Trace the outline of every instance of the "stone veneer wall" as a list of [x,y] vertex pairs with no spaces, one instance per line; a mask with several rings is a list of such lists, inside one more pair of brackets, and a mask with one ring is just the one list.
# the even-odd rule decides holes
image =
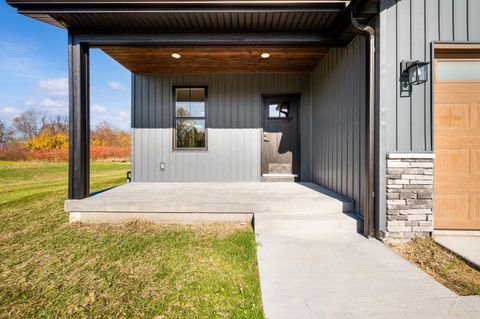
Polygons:
[[433,230],[433,166],[434,154],[430,153],[389,153],[387,156],[387,210],[386,232],[382,233],[383,240],[388,241],[405,241],[417,237],[421,237],[430,236]]

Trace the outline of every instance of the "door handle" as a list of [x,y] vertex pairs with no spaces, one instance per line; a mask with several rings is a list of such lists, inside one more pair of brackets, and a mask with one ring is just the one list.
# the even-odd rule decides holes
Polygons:
[[269,139],[266,132],[265,134],[264,132],[263,137],[264,142],[269,142]]

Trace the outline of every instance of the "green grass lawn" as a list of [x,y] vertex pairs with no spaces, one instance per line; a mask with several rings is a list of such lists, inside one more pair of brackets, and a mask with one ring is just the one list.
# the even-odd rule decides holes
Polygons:
[[[121,225],[91,225],[69,224],[67,214],[62,210],[67,188],[67,164],[61,164],[0,162],[0,318],[227,318],[263,318],[256,262],[256,245],[253,232],[249,227],[237,225],[185,226],[161,226],[138,222]],[[121,184],[125,179],[129,164],[113,163],[92,163],[91,187],[93,191]]]

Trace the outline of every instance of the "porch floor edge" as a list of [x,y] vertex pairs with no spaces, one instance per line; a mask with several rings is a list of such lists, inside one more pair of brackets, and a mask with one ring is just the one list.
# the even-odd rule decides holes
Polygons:
[[137,220],[141,220],[154,223],[167,224],[193,224],[216,223],[237,223],[252,224],[253,218],[253,213],[167,213],[159,212],[155,213],[129,212],[69,212],[69,222],[80,222],[96,224],[103,223],[122,223]]

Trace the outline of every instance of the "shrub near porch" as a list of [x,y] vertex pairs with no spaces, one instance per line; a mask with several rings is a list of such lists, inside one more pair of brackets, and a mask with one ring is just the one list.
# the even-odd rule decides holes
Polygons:
[[[0,318],[40,317],[101,318],[138,317],[157,318],[263,318],[256,262],[256,247],[254,235],[250,228],[245,226],[220,225],[191,227],[185,226],[159,226],[138,222],[125,225],[72,225],[67,222],[67,214],[63,212],[63,203],[66,194],[67,166],[63,163],[30,163],[0,162],[0,269]],[[92,189],[97,190],[123,183],[129,165],[117,163],[94,163],[92,165]]]

